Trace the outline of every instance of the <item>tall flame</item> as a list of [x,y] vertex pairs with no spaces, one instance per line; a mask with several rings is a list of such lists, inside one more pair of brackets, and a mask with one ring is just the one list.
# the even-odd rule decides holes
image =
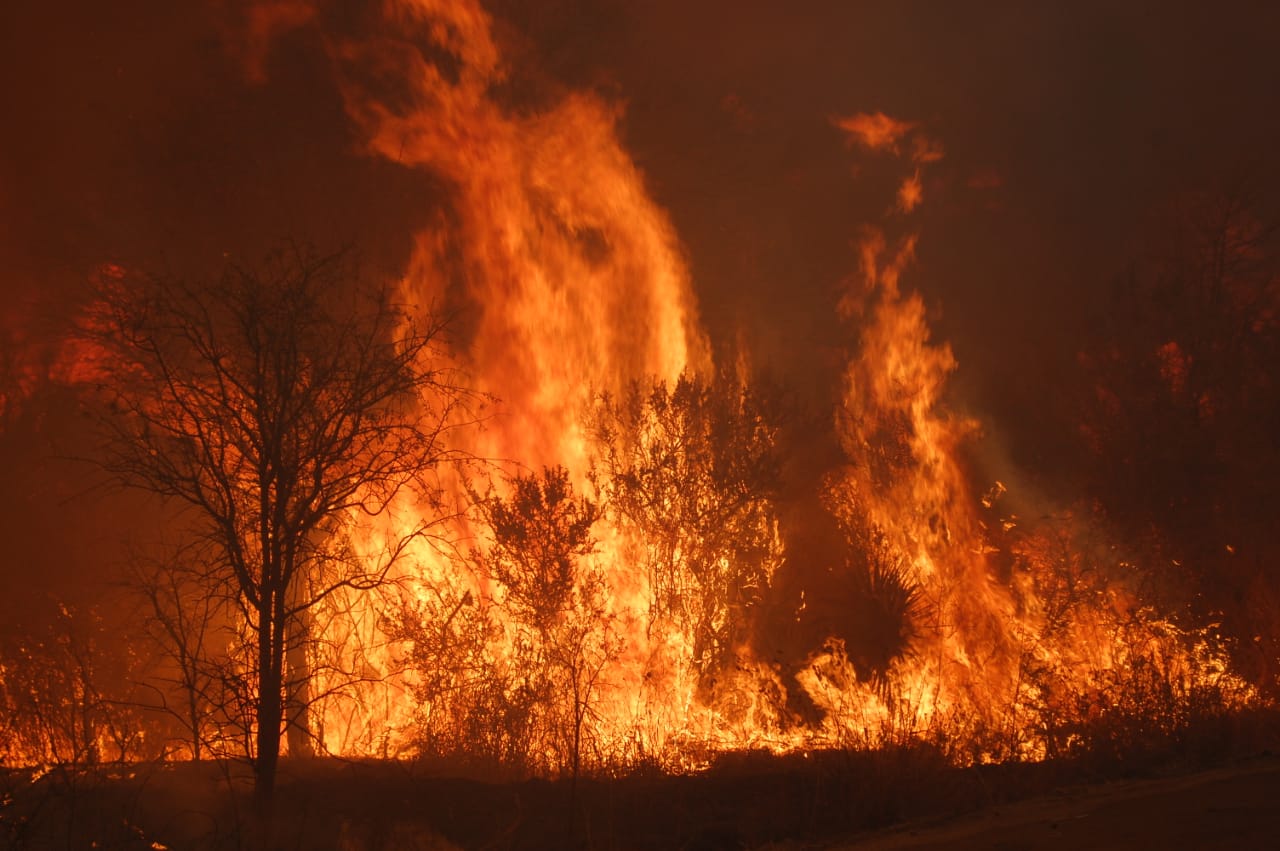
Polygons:
[[[461,304],[476,316],[463,352],[468,367],[503,404],[499,422],[479,449],[484,456],[517,459],[531,465],[562,463],[581,475],[586,459],[578,415],[590,392],[618,391],[626,381],[650,374],[673,379],[687,368],[706,369],[709,358],[689,280],[671,224],[645,190],[643,178],[616,137],[617,109],[590,94],[570,94],[546,109],[523,113],[502,107],[493,94],[505,78],[487,14],[475,3],[408,0],[393,5],[406,39],[342,44],[336,50],[344,64],[377,68],[397,79],[396,103],[349,80],[344,87],[348,109],[374,154],[446,179],[452,190],[452,207],[439,226],[420,233],[404,288],[416,301]],[[450,75],[413,45],[414,38],[427,40],[457,63]]]
[[891,550],[906,559],[904,580],[920,589],[921,628],[908,671],[901,672],[901,688],[929,706],[930,713],[962,705],[967,712],[991,712],[988,701],[1010,694],[1017,655],[1008,630],[1015,611],[1010,594],[995,580],[987,557],[989,549],[968,478],[959,463],[959,448],[976,434],[976,423],[948,413],[943,402],[943,388],[957,364],[949,347],[931,343],[923,300],[918,294],[903,295],[898,279],[913,258],[915,238],[909,235],[891,252],[881,231],[866,233],[861,245],[861,287],[842,302],[842,313],[862,320],[859,351],[847,368],[844,403],[838,414],[842,441],[854,466],[832,488],[851,502],[849,510],[863,514],[877,535],[884,535]]
[[[564,465],[580,490],[586,488],[590,454],[585,415],[595,394],[621,394],[630,382],[653,377],[671,382],[684,372],[710,372],[710,356],[680,248],[669,219],[647,193],[642,175],[617,139],[618,109],[592,94],[571,93],[541,109],[519,111],[501,102],[506,77],[487,14],[475,3],[408,0],[390,6],[396,33],[333,45],[346,107],[369,153],[430,174],[448,185],[449,204],[433,224],[418,233],[402,289],[407,302],[457,311],[462,321],[456,355],[481,391],[496,398],[495,412],[468,448],[475,456],[533,467]],[[612,709],[600,715],[597,737],[623,741],[629,732],[648,657],[635,608],[648,591],[642,576],[625,568],[624,541],[614,530],[601,529],[599,562],[609,564],[607,612],[631,633],[621,660],[606,675]],[[483,651],[497,670],[509,665],[514,627],[493,603],[499,590],[446,557],[421,551],[417,567],[418,605],[452,618],[473,614],[465,599],[497,619],[498,638]],[[335,701],[344,716],[325,721],[332,730],[372,723],[396,728],[408,724],[412,703],[405,696],[388,712],[360,722],[351,718],[351,702]],[[350,627],[357,644],[380,644],[374,618]],[[397,81],[390,91],[361,85],[369,74]],[[355,739],[376,739],[371,729]],[[358,703],[384,699],[366,695]]]

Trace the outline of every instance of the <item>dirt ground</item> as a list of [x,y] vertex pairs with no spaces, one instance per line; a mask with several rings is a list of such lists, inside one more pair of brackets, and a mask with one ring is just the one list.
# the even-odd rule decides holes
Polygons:
[[1042,849],[1280,849],[1280,756],[1261,756],[1232,766],[1190,775],[1158,779],[1121,781],[1064,789],[1049,795],[989,809],[946,821],[909,824],[842,843],[824,846],[830,851],[886,851],[944,849],[948,851]]

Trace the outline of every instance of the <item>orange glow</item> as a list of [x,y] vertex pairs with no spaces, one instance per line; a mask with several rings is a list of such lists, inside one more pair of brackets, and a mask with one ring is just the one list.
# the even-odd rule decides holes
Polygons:
[[[959,760],[1040,757],[1063,751],[1080,708],[1151,660],[1188,689],[1208,676],[1244,695],[1214,648],[1141,607],[1121,581],[1103,580],[1088,599],[1074,594],[1080,578],[1123,569],[1059,544],[1080,531],[1076,520],[1042,529],[1007,519],[987,528],[1006,488],[971,482],[959,456],[978,435],[977,424],[946,409],[946,384],[958,365],[949,347],[932,341],[923,299],[901,285],[914,257],[916,238],[867,229],[859,242],[860,275],[836,308],[860,341],[850,353],[836,427],[850,464],[823,482],[825,502],[850,535],[850,552],[873,552],[864,587],[905,645],[873,672],[846,640],[833,636],[812,649],[805,667],[789,678],[732,630],[731,585],[719,590],[714,575],[739,575],[731,548],[607,511],[593,527],[576,590],[596,620],[562,620],[538,633],[512,612],[508,588],[486,569],[483,523],[461,524],[457,534],[479,538],[474,562],[422,548],[406,578],[400,636],[409,638],[418,667],[398,674],[397,652],[367,599],[352,598],[329,625],[331,643],[376,674],[360,694],[331,699],[322,714],[325,746],[336,752],[448,752],[452,741],[478,759],[513,760],[524,771],[564,771],[567,745],[551,732],[582,705],[546,704],[515,721],[534,657],[559,658],[562,695],[585,674],[557,651],[571,635],[592,676],[584,727],[587,767],[655,760],[668,767],[695,768],[720,750],[858,746],[946,733]],[[408,301],[426,306],[460,298],[474,316],[455,353],[481,390],[499,399],[493,416],[468,449],[481,457],[539,467],[563,464],[576,493],[620,498],[599,475],[604,452],[589,422],[594,394],[625,400],[631,382],[660,382],[649,403],[638,395],[628,464],[668,456],[687,479],[648,492],[674,518],[684,493],[713,504],[716,486],[698,479],[692,456],[662,455],[696,437],[667,418],[681,377],[714,374],[677,236],[616,136],[617,109],[594,95],[571,94],[535,113],[510,113],[488,95],[505,73],[486,15],[476,4],[424,2],[392,7],[405,32],[427,38],[458,62],[447,77],[417,51],[391,40],[333,45],[340,66],[376,66],[405,82],[413,109],[384,102],[350,78],[344,86],[347,109],[371,154],[446,178],[455,193],[450,215],[420,233],[402,288]],[[942,148],[919,132],[917,123],[867,112],[833,122],[859,146],[896,156],[905,168],[896,210],[909,214],[923,203],[922,169],[942,158]],[[763,596],[782,557],[775,507],[765,499],[756,527],[766,557],[751,582]],[[799,724],[786,706],[800,692],[822,713],[817,724]],[[993,565],[999,539],[1017,568],[1002,579]],[[514,756],[522,737],[538,743]],[[711,647],[731,664],[711,664]],[[375,534],[358,546],[382,547]]]
[[[491,19],[476,0],[387,0],[391,32],[326,43],[357,144],[364,154],[432,177],[448,189],[434,220],[418,232],[396,290],[411,311],[454,310],[461,317],[448,355],[492,407],[459,448],[477,463],[445,472],[437,485],[456,512],[412,545],[388,588],[333,592],[312,610],[313,732],[325,751],[343,755],[460,757],[515,773],[567,773],[645,764],[690,771],[731,750],[798,751],[944,741],[947,757],[961,763],[1060,756],[1078,746],[1086,727],[1109,712],[1173,723],[1160,695],[1190,702],[1206,693],[1234,708],[1255,698],[1211,628],[1182,624],[1146,600],[1131,564],[1087,511],[1056,506],[1035,513],[1009,508],[1033,497],[976,475],[965,454],[982,438],[979,422],[952,409],[947,386],[960,365],[949,344],[934,339],[925,298],[908,284],[919,238],[909,224],[925,202],[925,178],[944,151],[917,123],[872,111],[830,120],[859,155],[870,150],[898,173],[883,225],[856,230],[854,274],[833,306],[847,338],[830,422],[842,457],[808,486],[843,538],[830,569],[861,607],[840,614],[864,629],[870,649],[832,628],[803,649],[793,670],[769,654],[758,634],[788,559],[780,466],[786,433],[758,390],[745,344],[728,364],[714,362],[678,236],[619,137],[621,107],[594,93],[570,92],[534,108],[515,110],[496,93],[508,78]],[[251,7],[240,57],[250,79],[262,79],[269,40],[315,17],[307,1],[283,0]],[[425,505],[404,494],[382,517],[354,521],[340,545],[373,561],[422,524]],[[94,352],[68,346],[54,368],[62,381],[93,384],[111,371]],[[1156,349],[1161,376],[1174,394],[1185,393],[1191,357],[1172,341]],[[781,617],[807,626],[818,602],[807,587]],[[729,95],[722,108],[745,126],[755,119],[740,99]],[[101,285],[120,285],[126,270],[106,263],[96,272]],[[1002,179],[992,170],[973,175],[972,188],[998,189]],[[1122,399],[1099,385],[1099,405],[1119,413]],[[372,76],[397,80],[394,96],[367,84]],[[533,511],[524,525],[510,519],[521,504]]]

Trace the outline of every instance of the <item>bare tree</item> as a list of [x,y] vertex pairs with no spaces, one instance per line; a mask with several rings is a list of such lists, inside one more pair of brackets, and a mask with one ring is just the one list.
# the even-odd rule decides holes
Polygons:
[[136,639],[158,651],[149,656],[150,668],[141,684],[151,697],[142,701],[145,707],[169,716],[182,731],[182,745],[196,762],[209,753],[224,752],[228,702],[222,685],[236,668],[235,658],[226,651],[241,644],[242,626],[233,620],[235,587],[221,571],[219,558],[211,555],[206,541],[184,541],[173,550],[158,558],[139,553],[132,559],[125,588],[142,604],[135,618]]
[[[263,812],[268,813],[276,775],[285,711],[286,663],[298,620],[322,600],[345,589],[370,589],[383,583],[411,540],[428,533],[440,516],[435,471],[458,456],[448,441],[450,431],[469,419],[468,397],[439,351],[444,323],[432,314],[420,325],[383,290],[364,288],[345,255],[321,256],[292,245],[255,266],[232,264],[214,281],[148,275],[109,281],[86,323],[86,332],[99,347],[115,381],[100,388],[108,407],[100,419],[106,444],[101,464],[122,483],[158,494],[176,504],[193,537],[208,544],[215,561],[209,580],[227,583],[254,646],[247,679],[252,700],[254,794]],[[373,556],[328,543],[362,519],[385,517],[416,496],[429,504],[411,505],[387,535],[386,548]]]

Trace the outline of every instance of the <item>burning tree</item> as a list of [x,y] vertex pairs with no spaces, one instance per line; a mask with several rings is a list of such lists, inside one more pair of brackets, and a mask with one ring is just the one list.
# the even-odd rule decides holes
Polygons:
[[711,380],[684,375],[673,386],[659,380],[646,389],[637,382],[619,399],[605,397],[596,410],[595,433],[600,453],[597,476],[620,526],[639,532],[649,594],[646,629],[652,646],[666,646],[660,636],[669,632],[688,637],[688,660],[706,702],[728,690],[720,680],[734,668],[734,656],[749,641],[751,612],[759,604],[782,557],[775,504],[781,485],[781,454],[777,443],[781,411],[776,396],[754,385],[723,375]]
[[[596,503],[575,494],[565,468],[547,468],[539,475],[519,476],[510,482],[510,497],[492,494],[476,503],[490,533],[489,547],[477,556],[480,567],[503,588],[502,606],[509,612],[516,634],[512,640],[526,672],[520,687],[546,713],[563,704],[569,713],[563,723],[551,723],[546,730],[532,732],[567,739],[554,749],[564,755],[563,765],[576,781],[581,769],[584,730],[604,667],[617,653],[620,646],[605,605],[607,591],[603,575],[583,563],[597,546],[591,530],[601,515]],[[558,694],[568,694],[568,701],[557,699]]]
[[[259,804],[266,810],[272,796],[284,725],[286,720],[286,692],[299,693],[308,676],[296,663],[309,611],[332,595],[379,587],[411,541],[427,533],[440,514],[432,474],[456,456],[447,440],[468,398],[438,355],[443,322],[433,315],[418,325],[383,292],[360,291],[352,265],[341,255],[320,256],[292,245],[255,267],[232,264],[214,281],[161,276],[119,277],[106,286],[87,326],[114,378],[100,389],[109,407],[100,419],[106,444],[101,464],[121,482],[157,494],[176,506],[194,539],[205,543],[214,568],[201,574],[201,594],[226,595],[244,628],[251,651],[243,661],[246,690],[251,702],[252,756]],[[358,553],[341,541],[356,523],[390,515],[378,553]],[[413,492],[430,502],[402,521],[393,507]]]

